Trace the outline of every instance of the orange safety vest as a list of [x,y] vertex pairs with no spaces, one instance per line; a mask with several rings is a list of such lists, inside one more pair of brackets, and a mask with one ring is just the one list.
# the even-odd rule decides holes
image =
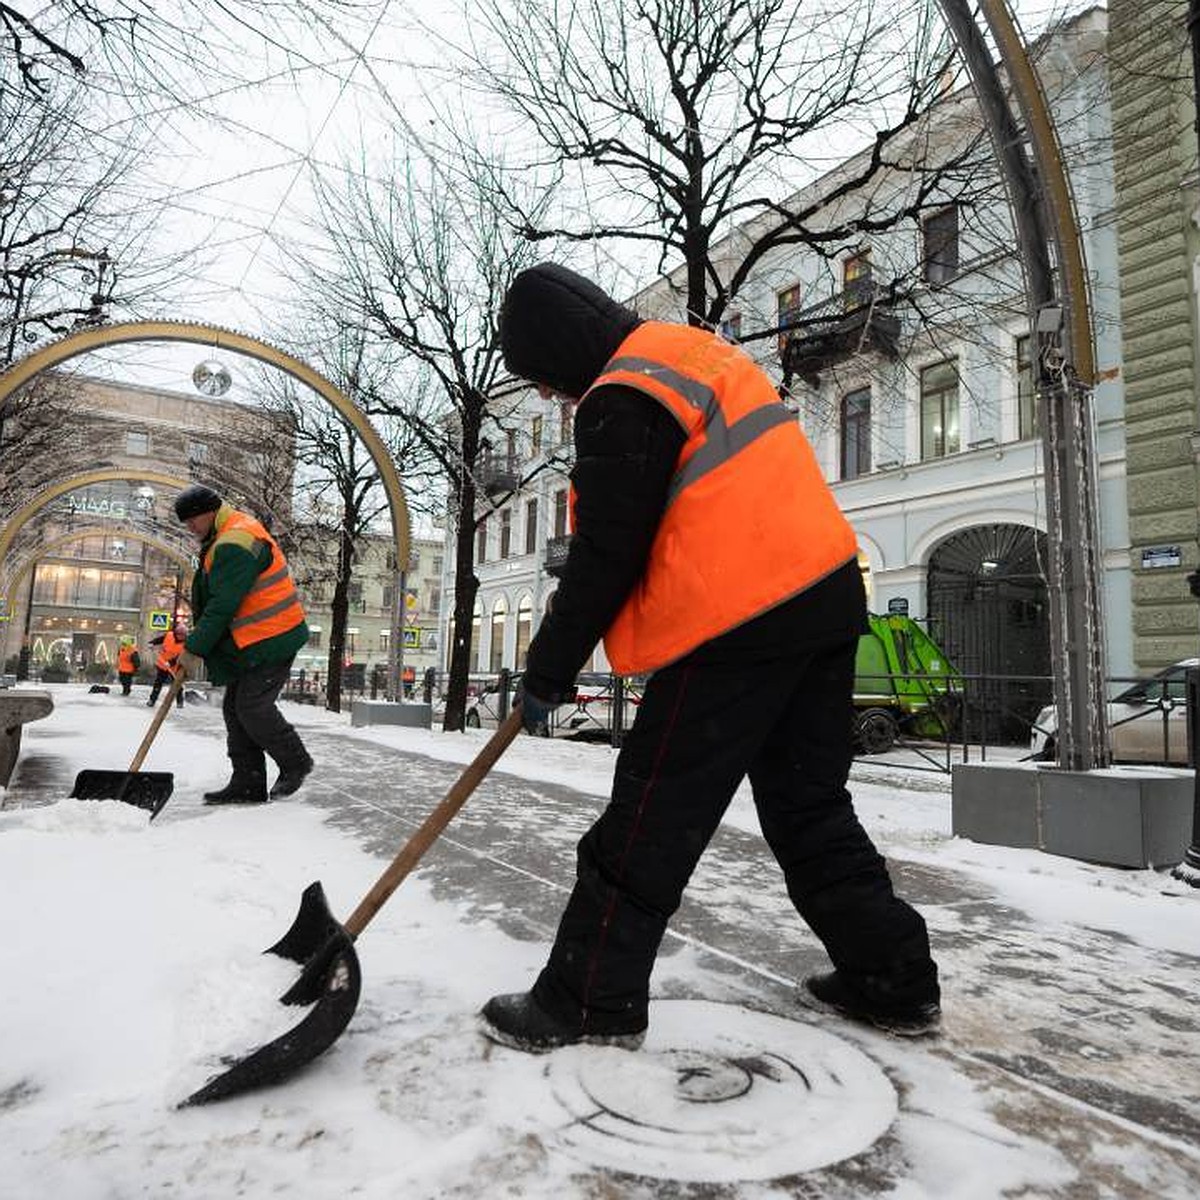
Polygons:
[[583,398],[601,386],[619,385],[642,392],[668,407],[687,435],[669,489],[667,503],[642,576],[603,638],[608,659],[619,675],[651,671],[680,658],[703,643],[742,624],[817,583],[857,556],[857,536],[838,506],[795,416],[783,406],[770,379],[742,350],[699,328],[647,321],[627,336]]
[[161,645],[161,649],[156,661],[156,667],[160,670],[174,674],[177,661],[184,647],[184,642],[176,637],[173,630],[168,630]]
[[243,598],[230,625],[231,634],[236,645],[241,648],[291,630],[305,621],[305,614],[284,555],[265,527],[250,515],[224,506],[218,513],[217,522],[218,534],[204,555],[203,569],[209,574],[215,550],[222,544],[236,544],[253,553],[261,543],[270,544],[272,561]]
[[122,645],[119,650],[118,655],[118,674],[133,674],[137,669],[134,663],[134,657],[136,653],[136,647],[133,645]]

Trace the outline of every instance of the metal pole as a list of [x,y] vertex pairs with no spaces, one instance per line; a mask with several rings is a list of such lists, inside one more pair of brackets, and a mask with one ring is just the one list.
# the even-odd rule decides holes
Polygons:
[[1051,612],[1051,644],[1055,702],[1059,713],[1058,766],[1080,771],[1107,766],[1110,760],[1104,688],[1104,640],[1094,436],[1091,401],[1094,366],[1089,298],[1078,227],[1055,133],[1039,83],[1005,0],[980,0],[980,8],[994,38],[1023,121],[1019,128],[968,0],[940,0],[949,25],[964,56],[993,139],[1006,184],[1025,273],[1031,329],[1038,348],[1034,361],[1046,478],[1048,566],[1047,589]]
[[[1200,667],[1191,667],[1186,672],[1188,733],[1188,761],[1193,770],[1193,809],[1192,842],[1183,859],[1171,872],[1171,877],[1200,889],[1200,760],[1200,680]],[[1186,577],[1193,595],[1200,600],[1200,570]]]

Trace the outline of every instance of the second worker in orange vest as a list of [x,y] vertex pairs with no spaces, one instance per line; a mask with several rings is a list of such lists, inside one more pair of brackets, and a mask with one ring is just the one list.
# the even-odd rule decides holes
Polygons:
[[277,703],[297,652],[310,638],[304,612],[283,552],[265,527],[250,514],[236,510],[210,488],[195,483],[178,494],[174,512],[200,540],[200,564],[193,578],[192,603],[195,626],[185,642],[184,666],[191,655],[204,659],[210,681],[224,687],[223,711],[232,776],[226,787],[205,794],[206,804],[264,803],[267,799],[266,758],[272,758],[280,771],[268,794],[272,799],[295,793],[313,768],[313,761],[295,729],[280,712]]
[[[506,368],[541,391],[576,403],[571,543],[557,591],[527,654],[521,698],[526,730],[535,731],[573,690],[574,678],[601,638],[616,673],[652,673],[617,759],[610,803],[578,845],[577,877],[546,964],[530,991],[496,996],[483,1009],[485,1035],[530,1052],[582,1041],[636,1047],[646,1029],[650,978],[661,938],[695,866],[743,778],[749,780],[764,835],[781,867],[789,898],[828,952],[834,970],[808,978],[799,999],[903,1035],[930,1033],[940,1022],[940,991],[923,918],[894,894],[885,863],[857,820],[848,791],[855,654],[867,613],[854,533],[837,505],[795,416],[784,408],[770,379],[742,350],[699,328],[642,320],[578,274],[549,263],[518,274],[504,299],[499,328]],[[793,952],[798,970],[810,953],[798,938]]]
[[[167,632],[150,640],[150,645],[160,647],[156,662],[156,674],[147,705],[153,707],[157,703],[160,692],[164,685],[169,686],[174,679],[179,658],[183,651],[187,632],[186,624],[181,620],[177,620]],[[181,687],[176,694],[176,706],[181,709],[184,704],[184,693]]]

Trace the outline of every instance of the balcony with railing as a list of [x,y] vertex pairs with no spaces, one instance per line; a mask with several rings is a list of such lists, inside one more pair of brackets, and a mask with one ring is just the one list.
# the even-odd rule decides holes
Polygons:
[[487,453],[480,458],[476,471],[477,484],[489,497],[516,490],[520,479],[516,458],[512,455]]
[[545,568],[547,574],[560,578],[565,568],[571,539],[568,535],[548,539],[546,543]]
[[819,386],[821,372],[858,354],[872,351],[894,360],[899,356],[900,320],[895,311],[895,301],[891,290],[881,287],[869,279],[859,279],[820,304],[787,314],[783,323],[789,326],[782,354],[785,383],[797,376],[813,387]]

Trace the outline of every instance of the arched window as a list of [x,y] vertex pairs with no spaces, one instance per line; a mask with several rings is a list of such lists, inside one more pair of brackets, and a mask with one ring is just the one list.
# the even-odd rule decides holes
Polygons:
[[504,664],[504,645],[507,616],[507,604],[502,596],[495,603],[492,610],[491,623],[490,659],[489,670],[493,673],[499,672]]
[[481,640],[482,610],[478,602],[473,612],[469,661],[472,670],[481,671],[485,668],[480,660]]
[[517,615],[515,658],[515,668],[520,670],[525,668],[528,647],[532,637],[532,626],[533,610],[531,597],[526,595],[519,601]]

